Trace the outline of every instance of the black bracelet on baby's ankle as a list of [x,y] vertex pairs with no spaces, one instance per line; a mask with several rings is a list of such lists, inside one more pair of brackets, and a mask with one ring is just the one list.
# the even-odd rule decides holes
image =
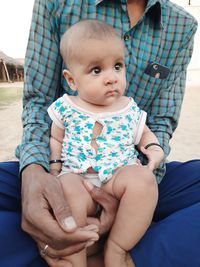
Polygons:
[[54,159],[56,160],[51,160],[50,159],[49,164],[59,163],[63,163],[64,162],[60,159]]
[[161,145],[157,143],[151,143],[147,144],[144,148],[146,149],[152,146],[158,146],[159,147],[164,151],[163,147]]

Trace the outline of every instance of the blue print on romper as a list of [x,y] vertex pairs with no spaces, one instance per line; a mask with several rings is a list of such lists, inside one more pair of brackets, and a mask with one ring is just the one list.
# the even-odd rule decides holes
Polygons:
[[118,153],[117,152],[113,152],[109,155],[111,155],[111,157],[117,157]]
[[73,151],[72,147],[68,147],[67,152],[68,150],[68,154],[69,153]]
[[136,111],[134,110],[136,110],[136,106],[134,104],[132,107],[132,110]]
[[110,134],[112,132],[113,128],[110,126],[108,126],[107,129],[107,134]]
[[56,107],[59,107],[61,105],[60,101],[57,101],[55,104]]
[[101,166],[94,166],[93,169],[98,172],[101,168]]
[[126,130],[127,128],[127,126],[125,125],[120,125],[120,126],[122,130]]
[[113,116],[113,118],[112,116],[113,120],[118,121],[120,120],[120,115],[119,117]]
[[81,142],[81,139],[77,137],[75,137],[72,139],[78,142]]
[[108,172],[109,171],[105,170],[104,169],[103,174],[107,174]]
[[79,115],[80,120],[81,119],[85,119],[87,117],[84,115]]
[[95,156],[95,160],[97,161],[101,160],[102,156],[102,155],[99,154]]
[[124,165],[128,165],[128,161],[126,160],[124,160]]
[[130,115],[128,115],[130,114],[126,115],[126,119],[130,122],[132,121],[132,119]]
[[105,138],[101,136],[97,136],[97,138],[96,139],[100,141],[104,141],[105,139]]
[[78,156],[78,159],[81,161],[85,161],[86,159],[86,157],[84,153],[80,153]]
[[80,134],[80,126],[76,126],[74,129],[77,134]]
[[121,140],[120,136],[115,136],[117,137],[113,137],[112,140],[116,141],[120,141]]
[[84,136],[84,140],[87,142],[89,142],[91,140],[88,136]]
[[93,128],[93,124],[91,123],[87,123],[86,126],[88,129],[92,129]]
[[79,113],[78,110],[72,108],[71,110],[73,114],[78,113]]
[[62,105],[59,110],[61,114],[62,113],[66,110],[65,109]]

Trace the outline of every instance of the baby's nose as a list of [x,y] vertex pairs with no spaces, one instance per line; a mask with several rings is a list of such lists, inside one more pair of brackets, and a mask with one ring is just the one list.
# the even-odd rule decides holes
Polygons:
[[117,82],[117,74],[113,71],[109,71],[105,76],[104,82],[106,83],[104,84],[112,84]]

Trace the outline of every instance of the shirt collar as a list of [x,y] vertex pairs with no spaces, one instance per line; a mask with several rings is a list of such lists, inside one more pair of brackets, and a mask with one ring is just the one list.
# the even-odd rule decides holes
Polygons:
[[154,20],[156,24],[162,26],[160,27],[164,28],[162,9],[163,3],[165,0],[148,0],[148,2],[145,10],[145,14],[149,14],[150,17]]
[[[166,1],[164,0],[147,0],[148,2],[145,10],[145,14],[149,13],[148,14],[153,18],[151,19],[154,19],[156,23],[160,23],[161,27],[164,27],[163,20],[162,11],[161,6],[163,5],[163,1]],[[95,5],[97,5],[102,2],[106,0],[95,0]]]
[[95,0],[95,5],[97,5],[104,0]]

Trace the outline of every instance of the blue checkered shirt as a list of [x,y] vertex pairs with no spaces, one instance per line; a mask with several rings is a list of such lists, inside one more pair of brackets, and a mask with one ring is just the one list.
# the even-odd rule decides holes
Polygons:
[[[131,27],[128,15],[126,0],[111,0],[107,1],[83,0],[66,1],[62,0],[35,0],[32,21],[25,63],[25,79],[23,103],[23,113],[22,118],[24,130],[21,144],[16,148],[16,154],[20,159],[20,171],[29,164],[36,163],[49,170],[49,139],[51,122],[46,109],[57,97],[65,92],[72,94],[70,90],[62,76],[62,69],[64,65],[59,52],[59,45],[61,37],[68,27],[80,20],[88,18],[101,20],[115,28],[125,41],[126,51],[127,88],[126,95],[133,97],[141,109],[145,110],[148,114],[147,124],[156,135],[164,149],[166,157],[170,153],[169,141],[177,125],[185,88],[186,70],[192,54],[194,34],[197,28],[197,21],[182,8],[166,0],[149,0],[144,14],[135,26]],[[155,62],[170,69],[170,74],[164,79],[156,78],[144,72],[150,62]],[[165,163],[156,170],[157,181],[160,182],[165,172]]]

